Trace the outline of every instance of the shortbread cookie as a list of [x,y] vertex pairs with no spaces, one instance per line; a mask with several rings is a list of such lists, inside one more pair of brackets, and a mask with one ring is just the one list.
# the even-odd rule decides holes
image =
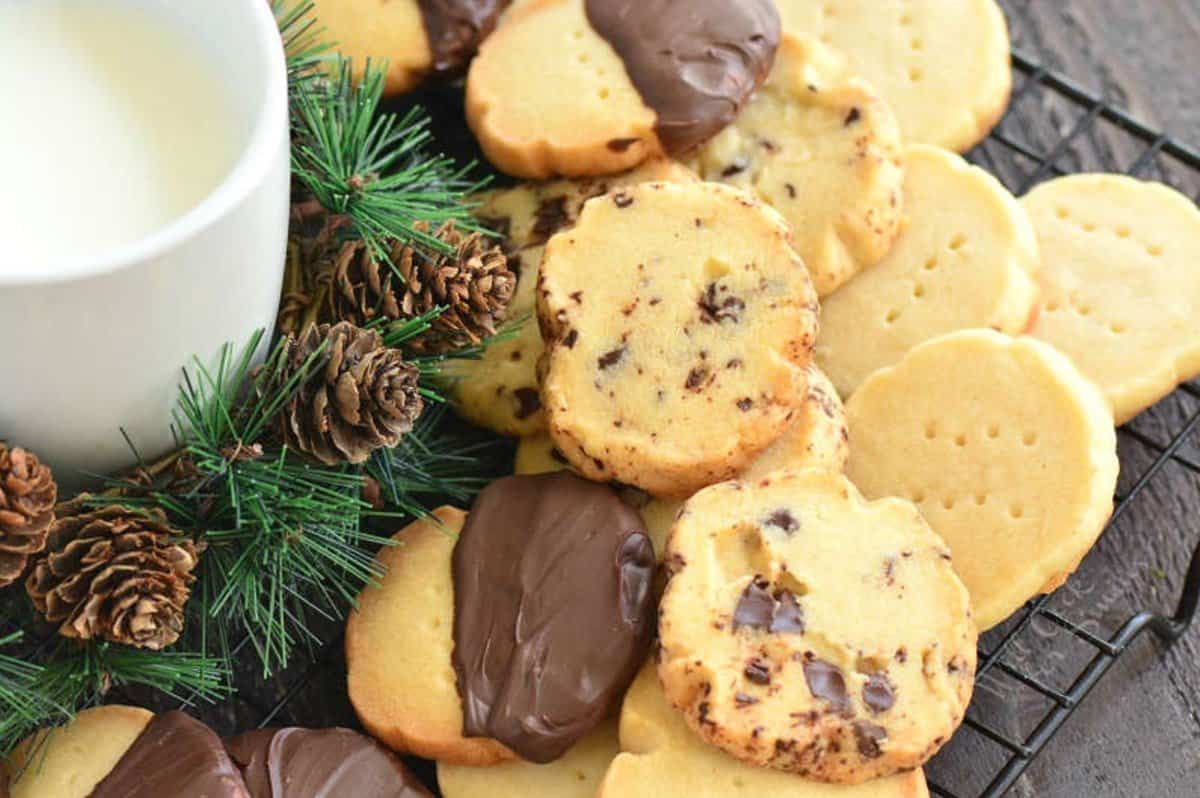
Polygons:
[[667,0],[532,0],[508,16],[499,30],[485,42],[469,70],[466,98],[467,118],[486,156],[497,168],[519,177],[584,176],[616,173],[657,154],[681,154],[702,143],[725,127],[769,72],[779,39],[780,21],[771,0],[712,0],[683,4]]
[[847,404],[852,444],[848,475],[867,497],[900,496],[911,498],[952,550],[955,567],[970,591],[978,625],[984,630],[1004,620],[1027,599],[1058,587],[1076,567],[1099,535],[1111,513],[1118,468],[1111,411],[1100,393],[1059,351],[1031,338],[1013,339],[991,331],[964,331],[916,347],[898,365],[871,376]]
[[510,261],[518,270],[518,283],[508,309],[508,318],[521,326],[512,337],[489,345],[479,360],[456,360],[446,364],[445,371],[453,383],[454,406],[466,420],[503,435],[527,436],[545,430],[535,366],[543,351],[541,335],[534,315],[537,275],[546,241],[554,234],[573,225],[585,201],[621,187],[647,181],[690,182],[697,179],[688,169],[671,160],[653,159],[628,172],[605,178],[529,183],[480,195],[475,213],[482,221],[503,235],[505,250],[511,253]]
[[795,369],[808,366],[816,330],[816,297],[801,261],[790,246],[788,229],[778,214],[738,190],[712,183],[677,184],[645,183],[587,202],[574,229],[557,235],[548,243],[541,270],[537,311],[548,348],[542,361],[542,397],[551,436],[567,460],[587,478],[630,484],[658,496],[686,496],[705,485],[734,476],[783,433],[804,396],[796,387]]
[[913,346],[940,335],[962,329],[990,327],[1013,335],[1025,331],[1032,321],[1038,294],[1036,275],[1040,265],[1036,236],[1023,208],[993,176],[944,150],[920,145],[906,151],[905,202],[909,222],[883,261],[861,274],[822,303],[817,361],[843,396],[848,396],[876,369],[894,364]]
[[242,734],[225,742],[228,752],[241,771],[251,798],[394,798],[433,798],[431,794],[397,756],[367,736],[345,728],[311,729],[293,727],[260,729]]
[[1116,175],[1075,175],[1044,183],[1022,200],[1038,233],[1044,261],[1043,296],[1032,335],[1050,343],[1070,357],[1083,374],[1098,384],[1113,406],[1117,424],[1124,423],[1169,393],[1177,384],[1200,375],[1200,274],[1195,263],[1200,255],[1200,211],[1187,197],[1164,185]]
[[451,560],[456,538],[467,518],[464,512],[445,506],[435,511],[433,519],[414,522],[395,536],[396,545],[382,548],[377,558],[388,574],[379,586],[366,587],[346,624],[346,649],[349,696],[361,723],[374,737],[395,750],[466,765],[489,765],[515,758],[513,753],[492,739],[463,737],[463,709],[452,664],[454,601]]
[[1005,17],[995,0],[908,0],[884,3],[877,0],[776,0],[786,32],[811,34],[845,53],[854,72],[874,85],[895,110],[906,142],[935,145],[964,152],[984,138],[1006,110],[1011,89],[1010,44]]
[[649,650],[654,628],[653,578],[656,558],[638,515],[610,488],[567,473],[508,477],[489,484],[476,499],[453,554],[454,626],[452,660],[464,709],[464,734],[496,738],[530,762],[545,763],[557,759],[613,713]]
[[867,503],[847,478],[827,472],[782,470],[753,481],[723,483],[702,491],[687,502],[673,528],[665,556],[670,579],[660,609],[660,676],[669,701],[683,712],[695,733],[741,760],[825,781],[859,783],[920,766],[944,744],[960,723],[972,692],[977,638],[966,590],[951,566],[949,551],[912,504],[896,498]]
[[772,798],[929,798],[923,773],[919,769],[858,785],[835,785],[799,778],[790,774],[748,765],[705,743],[688,728],[683,716],[668,704],[653,666],[647,666],[639,675],[625,698],[620,718],[620,742],[622,750],[607,771],[596,798],[728,798],[732,796],[760,796]]
[[251,798],[240,771],[230,758],[221,740],[214,731],[200,721],[182,712],[172,711],[155,716],[107,775],[99,782],[90,794],[90,798],[160,798],[164,796],[202,796],[206,798]]
[[80,711],[71,724],[47,731],[43,730],[20,744],[6,763],[6,769],[13,776],[9,790],[12,798],[88,798],[96,786],[114,767],[154,717],[153,713],[137,707],[111,705]]
[[314,0],[315,12],[321,26],[340,54],[350,58],[360,76],[369,58],[375,64],[386,65],[385,93],[392,95],[407,92],[432,75],[452,75],[462,72],[484,38],[492,32],[509,0]]
[[616,719],[610,719],[599,726],[554,762],[541,765],[523,762],[507,763],[488,768],[475,768],[438,763],[437,776],[443,798],[530,798],[540,796],[547,798],[595,798],[597,789],[609,766],[618,753]]
[[825,297],[861,270],[878,262],[887,253],[900,230],[902,215],[902,171],[900,133],[891,109],[868,84],[849,74],[844,58],[812,37],[783,36],[771,76],[730,126],[701,148],[689,163],[704,179],[721,181],[750,191],[780,212],[792,227],[795,246],[802,257],[819,295]]

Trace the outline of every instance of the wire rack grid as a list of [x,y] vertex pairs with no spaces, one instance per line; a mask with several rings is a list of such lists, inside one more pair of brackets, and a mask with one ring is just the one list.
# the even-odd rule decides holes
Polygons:
[[[1189,561],[1174,613],[1130,612],[1121,592],[1079,597],[1068,587],[1032,601],[999,628],[985,635],[980,646],[976,696],[962,729],[928,767],[931,793],[942,798],[995,798],[1007,794],[1113,666],[1148,631],[1167,645],[1185,633],[1200,603],[1200,550],[1197,546]],[[1015,88],[1009,112],[987,140],[968,155],[971,160],[998,176],[1018,197],[1043,180],[1080,170],[1115,171],[1166,181],[1200,201],[1200,153],[1149,127],[1021,51],[1014,51]],[[189,706],[223,733],[280,724],[358,726],[346,697],[341,624],[330,622],[322,638],[327,641],[268,683],[258,678],[244,637],[234,648],[241,656],[238,695],[220,707]],[[1182,469],[1200,478],[1200,385],[1184,384],[1150,413],[1158,417],[1154,434],[1142,431],[1138,420],[1120,429],[1122,483],[1102,545],[1130,534],[1130,526],[1153,522],[1149,494],[1169,469]],[[443,92],[417,98],[433,112],[439,144],[451,152],[473,153],[461,116],[461,96]],[[111,697],[155,707],[171,706],[162,696],[124,691]],[[413,762],[418,774],[435,786],[430,763]]]

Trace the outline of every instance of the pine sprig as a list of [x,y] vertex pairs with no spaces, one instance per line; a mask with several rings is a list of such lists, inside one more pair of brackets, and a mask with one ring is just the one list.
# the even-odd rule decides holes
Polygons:
[[483,183],[468,178],[472,165],[457,167],[452,159],[426,152],[432,138],[429,117],[415,107],[402,116],[378,113],[386,75],[376,63],[367,62],[364,74],[357,81],[350,61],[340,59],[328,79],[311,82],[293,96],[293,173],[328,212],[347,215],[353,221],[353,230],[382,262],[389,261],[388,240],[409,241],[433,251],[448,252],[450,247],[432,232],[449,220],[464,229],[478,230],[465,197],[481,189]]
[[70,711],[56,703],[56,697],[42,689],[44,669],[24,657],[2,652],[6,647],[11,649],[23,639],[19,631],[0,638],[0,755],[9,752],[27,735],[41,726],[47,719],[57,717],[64,719],[70,718]]
[[318,24],[314,14],[314,1],[308,0],[292,4],[284,0],[272,0],[271,5],[284,45],[287,63],[289,90],[293,94],[306,87],[308,83],[320,74],[321,64],[328,59],[332,50],[332,45],[324,39],[325,30]]

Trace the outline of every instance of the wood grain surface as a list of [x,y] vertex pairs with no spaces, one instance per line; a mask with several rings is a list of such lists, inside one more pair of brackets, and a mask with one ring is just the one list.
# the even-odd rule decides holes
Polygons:
[[[1099,685],[1010,794],[1027,798],[1190,798],[1200,795],[1200,624],[1170,648],[1147,636],[1137,642]],[[1185,144],[1200,150],[1200,0],[1001,0],[1009,19],[1015,47]],[[1139,608],[1167,612],[1174,607],[1193,548],[1200,539],[1200,435],[1192,433],[1181,451],[1190,464],[1169,462],[1091,553],[1078,574],[1053,598],[1052,607],[1105,638]],[[1062,137],[1080,129],[1054,164],[1060,170],[1125,170],[1138,161],[1145,145],[1104,120],[1088,124],[1086,109],[1036,85],[1024,90],[999,131],[1034,154],[1051,154]],[[1057,626],[1036,621],[1004,658],[1009,664],[1056,688],[1065,689],[1094,651]],[[1200,402],[1180,392],[1134,421],[1120,437],[1122,467],[1121,494],[1127,493],[1153,461],[1157,453],[1137,438],[1166,445],[1200,407]],[[1009,677],[997,674],[982,681],[972,713],[998,730],[1019,738],[1027,736],[1051,705]],[[1003,759],[1001,748],[965,732],[935,761],[930,774],[963,798],[979,795]],[[1035,161],[991,141],[974,152],[973,158],[997,172],[1014,191],[1024,187],[1037,172]],[[1142,176],[1166,180],[1195,198],[1200,191],[1200,175],[1167,157],[1148,162]],[[1015,86],[1019,93],[1025,82],[1019,73]]]

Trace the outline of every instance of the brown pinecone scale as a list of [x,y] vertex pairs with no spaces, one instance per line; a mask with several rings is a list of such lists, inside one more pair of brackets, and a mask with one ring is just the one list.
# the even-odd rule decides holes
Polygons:
[[448,221],[434,234],[452,249],[448,254],[431,255],[413,247],[397,243],[390,252],[391,264],[379,262],[362,241],[345,243],[334,262],[331,291],[331,311],[334,318],[362,325],[380,317],[390,320],[413,318],[440,306],[445,311],[433,321],[429,330],[405,343],[413,351],[428,354],[442,353],[477,343],[495,334],[503,321],[516,284],[516,277],[501,246],[477,232],[464,232]]
[[158,651],[176,642],[184,626],[184,607],[189,598],[201,548],[171,528],[161,510],[139,510],[116,505],[91,507],[86,494],[58,506],[45,551],[37,560],[25,586],[37,610],[66,637],[83,640],[104,640]]
[[425,407],[419,389],[419,372],[398,350],[387,348],[378,332],[343,322],[334,325],[310,325],[299,338],[290,340],[287,363],[279,379],[288,380],[324,342],[326,346],[319,360],[282,411],[281,432],[286,444],[326,465],[364,462],[375,449],[395,446],[412,427]]
[[40,462],[34,454],[22,448],[10,448],[0,441],[0,588],[7,587],[22,577],[31,558],[44,550],[49,529],[54,517],[54,509],[57,498],[57,487],[49,468]]

